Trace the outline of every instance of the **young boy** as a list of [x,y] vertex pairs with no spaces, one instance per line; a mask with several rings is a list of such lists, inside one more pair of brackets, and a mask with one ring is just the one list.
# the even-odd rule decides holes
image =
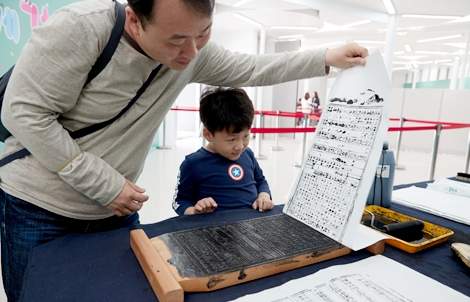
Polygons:
[[254,109],[251,101],[243,89],[219,88],[206,89],[201,97],[200,108],[200,118],[204,126],[203,134],[208,143],[205,147],[187,156],[180,167],[177,186],[173,202],[173,209],[180,215],[201,214],[221,210],[248,208],[252,208],[261,212],[272,209],[274,205],[270,197],[270,190],[252,150],[248,146],[250,138],[250,131],[254,116]]

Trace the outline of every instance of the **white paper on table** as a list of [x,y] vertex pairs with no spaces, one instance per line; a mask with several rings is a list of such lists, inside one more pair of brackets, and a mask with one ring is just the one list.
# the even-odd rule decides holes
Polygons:
[[366,59],[366,66],[357,66],[341,71],[331,89],[328,101],[324,109],[311,145],[283,211],[286,214],[308,225],[323,234],[354,250],[364,248],[376,242],[362,246],[358,237],[358,228],[379,160],[385,136],[388,129],[388,109],[391,97],[390,82],[380,53],[377,51]]
[[372,245],[381,240],[385,239],[389,239],[389,237],[378,231],[376,231],[362,224],[358,224],[358,228],[355,236],[352,245],[348,247],[356,251]]
[[443,217],[465,224],[470,225],[470,198],[466,197],[449,194],[412,186],[407,188],[392,191],[392,201],[396,203],[400,204]]
[[377,255],[349,264],[332,266],[305,277],[290,281],[280,286],[265,290],[255,294],[248,295],[232,301],[243,302],[253,301],[274,302],[308,302],[321,301],[342,302],[346,301],[367,302],[419,302],[423,301],[436,302],[446,301],[459,302],[469,302],[470,298],[428,277],[384,256]]
[[455,181],[448,179],[437,179],[432,183],[427,184],[426,190],[427,189],[454,195],[463,196],[469,198],[470,198],[470,189],[470,184],[457,181]]

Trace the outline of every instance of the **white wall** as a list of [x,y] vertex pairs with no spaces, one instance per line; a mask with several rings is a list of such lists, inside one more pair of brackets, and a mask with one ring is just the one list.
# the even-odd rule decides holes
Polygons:
[[403,88],[405,83],[409,83],[406,81],[409,79],[410,82],[412,82],[412,76],[414,75],[409,76],[404,72],[400,72],[396,71],[392,73],[392,80],[391,84],[392,88]]
[[[185,136],[199,136],[199,125],[200,121],[198,112],[190,111],[176,111],[177,125],[177,130],[180,135]],[[178,106],[191,107],[199,107],[199,100],[201,85],[199,84],[193,83],[186,86],[180,94],[174,104]]]
[[438,80],[444,80],[448,79],[448,70],[450,69],[446,68],[441,68],[439,71],[439,75]]
[[[297,81],[292,81],[286,83],[278,84],[273,86],[272,110],[276,111],[278,110],[282,111],[295,112],[296,105],[297,85]],[[278,53],[288,51],[297,51],[300,47],[300,40],[295,41],[285,42],[279,42],[275,43],[275,52]],[[280,128],[290,128],[295,127],[295,118],[280,118]],[[287,137],[294,137],[294,134],[280,134],[280,136]]]
[[[464,123],[470,123],[470,119],[469,115],[470,109],[470,90],[444,90],[443,99],[439,120],[441,122]],[[448,153],[460,154],[464,155],[466,150],[468,147],[469,134],[470,128],[465,128],[463,129],[447,130],[443,131],[441,135],[439,149],[441,152]],[[465,165],[462,162],[462,167]]]
[[[390,117],[396,117],[395,115],[399,110],[399,104],[400,94],[403,94],[402,116],[407,119],[427,121],[433,121],[453,123],[470,123],[470,118],[467,116],[470,111],[470,90],[452,90],[430,89],[397,89],[393,89],[391,112]],[[443,130],[440,137],[439,152],[446,153],[464,155],[468,146],[468,141],[470,128],[450,130]],[[429,152],[432,150],[434,138],[434,130],[426,130],[424,131],[407,131],[403,133],[401,149]],[[396,132],[389,132],[386,137],[390,141],[392,149],[396,147]],[[405,122],[405,127],[415,127],[432,126],[432,124],[426,124],[410,122]],[[398,122],[389,124],[392,127],[398,127]]]
[[428,69],[425,69],[421,70],[421,73],[419,82],[425,82],[429,81],[430,70]]
[[[401,88],[393,88],[392,91],[392,97],[389,109],[389,118],[401,119],[403,107],[403,101],[405,89]],[[389,147],[395,151],[396,151],[397,142],[398,136],[398,132],[387,132],[385,140],[389,142]],[[389,127],[399,127],[400,123],[399,121],[389,121]]]
[[[236,52],[254,54],[258,54],[258,43],[259,45],[258,31],[253,29],[254,30],[243,30],[227,32],[220,33],[212,32],[211,40],[214,41],[226,49]],[[250,98],[254,103],[255,109],[257,109],[257,97],[256,88],[250,87],[244,87],[244,89],[247,93]]]
[[431,68],[430,70],[429,79],[427,80],[432,81],[437,81],[438,77],[439,69],[437,68]]

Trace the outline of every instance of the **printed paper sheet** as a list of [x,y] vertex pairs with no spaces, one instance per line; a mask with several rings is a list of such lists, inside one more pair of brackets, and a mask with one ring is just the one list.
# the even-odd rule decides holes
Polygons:
[[298,279],[290,281],[280,286],[254,294],[244,296],[236,300],[237,302],[252,301],[281,302],[344,302],[348,301],[363,302],[405,302],[438,301],[469,302],[470,298],[450,288],[395,261],[380,255],[376,255],[351,264],[334,266],[321,270],[314,274]]
[[388,109],[391,97],[391,87],[383,61],[378,51],[366,58],[366,65],[342,70],[331,89],[328,102],[324,109],[313,140],[283,212],[337,241],[355,250],[363,248],[354,245],[354,240],[379,159],[388,125]]

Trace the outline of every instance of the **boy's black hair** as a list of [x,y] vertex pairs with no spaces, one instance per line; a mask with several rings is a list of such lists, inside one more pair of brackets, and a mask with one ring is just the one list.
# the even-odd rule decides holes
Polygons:
[[[155,14],[153,8],[155,7],[158,0],[128,0],[128,4],[132,9],[141,23],[144,30],[146,25],[153,22]],[[210,17],[212,16],[215,4],[215,0],[180,0],[190,9],[195,12],[200,14],[206,17]]]
[[206,129],[213,134],[216,132],[225,130],[228,134],[238,133],[244,130],[251,128],[254,116],[254,109],[253,104],[244,90],[237,88],[208,87],[203,92],[201,96],[199,115],[200,113],[200,118]]

